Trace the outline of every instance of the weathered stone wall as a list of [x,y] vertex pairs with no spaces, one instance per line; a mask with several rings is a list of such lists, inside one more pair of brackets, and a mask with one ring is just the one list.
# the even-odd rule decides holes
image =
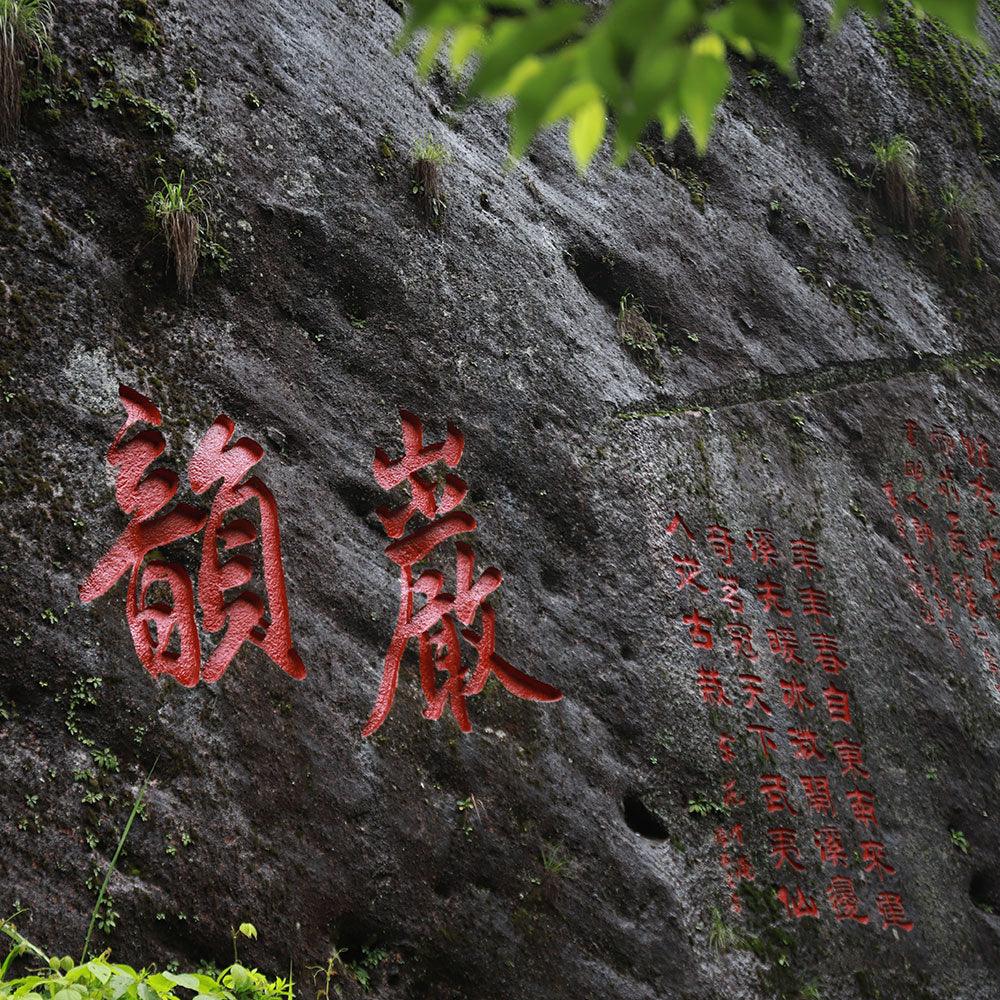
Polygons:
[[[461,104],[445,77],[418,82],[410,55],[392,54],[400,15],[382,3],[173,0],[155,5],[160,47],[134,45],[110,0],[60,5],[56,47],[67,71],[32,103],[0,194],[0,525],[1,912],[23,905],[22,929],[56,953],[78,949],[105,866],[142,777],[157,760],[149,801],[111,885],[116,926],[98,939],[131,963],[227,959],[231,926],[251,918],[261,931],[245,957],[278,973],[291,961],[304,988],[335,947],[371,971],[371,995],[388,998],[962,998],[1000,998],[997,691],[981,651],[1000,650],[1000,629],[977,547],[969,560],[948,548],[946,511],[959,512],[971,547],[997,531],[961,445],[948,464],[927,439],[933,425],[1000,443],[997,385],[997,118],[990,69],[890,30],[877,39],[858,18],[830,35],[825,4],[813,3],[798,87],[740,66],[707,157],[653,140],[620,171],[602,161],[580,180],[558,134],[540,140],[526,161],[508,168],[501,110]],[[777,881],[756,783],[761,772],[722,617],[713,656],[735,704],[710,711],[694,685],[705,651],[692,648],[672,555],[698,551],[717,601],[716,564],[704,536],[709,525],[772,529],[783,550],[799,536],[817,541],[854,711],[878,803],[879,828],[914,930],[884,930],[873,901],[884,886],[849,859],[870,924],[833,919],[801,792],[794,821],[822,919],[794,919],[761,890],[731,915],[715,828],[741,819],[761,889]],[[294,637],[310,674],[299,684],[248,648],[218,684],[187,690],[141,670],[124,619],[124,589],[81,607],[77,588],[124,527],[104,454],[121,421],[119,381],[143,391],[162,408],[169,463],[180,471],[218,411],[268,448],[260,470],[278,499]],[[407,660],[392,717],[371,741],[361,740],[397,612],[398,582],[375,509],[385,498],[370,476],[374,448],[398,453],[398,407],[422,414],[434,440],[450,419],[462,427],[479,565],[500,567],[499,650],[520,668],[566,691],[556,706],[516,700],[494,681],[470,706],[475,733],[424,720],[415,658]],[[898,131],[917,142],[927,198],[950,180],[974,195],[977,263],[949,263],[929,220],[905,237],[883,215],[869,144]],[[190,303],[179,300],[143,206],[157,177],[181,169],[202,180],[229,270],[205,266]],[[408,150],[427,133],[448,147],[446,228],[428,226],[411,197]],[[901,505],[914,485],[933,507],[934,551],[898,536],[883,484],[893,479]],[[922,624],[903,550],[938,564],[953,620]],[[614,320],[625,294],[666,334],[650,352],[622,342]],[[719,814],[726,774],[715,743],[721,727],[738,728],[741,811]],[[763,629],[772,622],[756,607],[751,621],[779,737],[789,724]],[[953,590],[951,573],[968,570],[979,588],[980,636]],[[858,842],[839,769],[828,762],[839,824]],[[941,466],[953,464],[963,496],[955,507],[933,489]],[[824,672],[802,667],[825,737]],[[751,606],[758,570],[742,547],[739,568]],[[772,573],[793,600],[801,575],[785,563]],[[776,766],[794,783],[798,770],[783,739]],[[191,540],[173,554],[195,572],[200,550]],[[349,997],[363,992],[344,966],[335,981]],[[664,531],[677,511],[698,539]],[[902,470],[920,459],[930,478],[918,486]],[[907,418],[924,428],[916,449],[904,437]],[[998,18],[987,6],[982,26],[995,44]],[[542,863],[553,844],[569,867]],[[720,921],[737,936],[720,950]]]

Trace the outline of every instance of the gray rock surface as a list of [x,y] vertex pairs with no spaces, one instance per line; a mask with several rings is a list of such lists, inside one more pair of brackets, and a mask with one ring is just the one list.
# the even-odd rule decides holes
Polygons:
[[[110,888],[117,925],[98,940],[131,964],[228,960],[231,927],[249,918],[261,932],[243,957],[279,974],[292,961],[305,996],[335,947],[347,963],[370,963],[370,997],[444,1000],[587,997],[618,1000],[799,997],[988,1000],[1000,997],[999,692],[981,651],[1000,651],[1000,628],[981,564],[949,549],[947,510],[959,512],[971,546],[997,530],[960,444],[950,460],[963,493],[957,507],[933,489],[942,458],[926,436],[933,425],[990,439],[1000,468],[996,81],[983,69],[972,84],[984,137],[977,146],[964,106],[930,101],[859,18],[829,34],[826,5],[812,2],[798,88],[768,70],[769,86],[752,86],[741,64],[706,158],[654,139],[620,171],[603,159],[581,180],[558,133],[538,140],[525,162],[507,167],[502,108],[468,107],[443,75],[420,83],[410,54],[392,53],[400,15],[385,3],[158,0],[159,49],[133,45],[111,0],[60,4],[56,49],[67,65],[61,93],[31,105],[19,144],[4,155],[15,185],[0,192],[0,597],[0,912],[26,906],[21,928],[52,952],[76,952],[133,794],[156,760],[146,820],[137,824]],[[268,448],[260,472],[278,498],[294,638],[310,674],[300,684],[248,647],[218,684],[187,690],[142,671],[124,620],[124,588],[82,607],[77,587],[124,527],[104,454],[120,423],[119,382],[148,394],[163,411],[168,464],[180,471],[217,412]],[[757,784],[761,772],[717,603],[717,665],[736,704],[710,713],[694,683],[705,656],[690,643],[672,555],[698,552],[718,589],[705,531],[714,522],[731,528],[777,733],[793,722],[775,685],[785,674],[768,649],[743,532],[771,528],[783,555],[800,536],[817,541],[853,704],[894,879],[863,873],[840,769],[827,764],[868,925],[833,919],[804,801],[794,789],[804,875],[774,871]],[[398,583],[374,509],[386,500],[370,475],[375,447],[399,454],[399,407],[421,414],[434,441],[452,420],[463,430],[478,562],[504,571],[496,603],[501,654],[567,695],[555,706],[517,700],[495,682],[469,704],[475,732],[425,720],[414,653],[408,655],[392,717],[372,740],[361,741],[398,608]],[[950,180],[975,194],[978,266],[949,264],[929,226],[905,238],[886,221],[868,144],[900,131],[916,141],[928,196]],[[202,270],[191,302],[180,301],[143,205],[157,177],[183,168],[203,182],[229,271]],[[439,232],[422,219],[410,192],[409,149],[428,133],[446,146],[447,225]],[[933,554],[898,536],[882,484],[891,478],[909,519],[904,462],[920,460],[931,477],[919,486],[936,533]],[[740,821],[757,876],[740,915],[730,913],[715,828]],[[953,620],[921,624],[904,548],[938,564]],[[627,294],[665,334],[653,358],[620,341],[614,319]],[[743,807],[721,816],[720,726],[738,727]],[[820,920],[789,917],[768,887],[801,883],[820,905]],[[887,888],[902,894],[913,930],[883,929],[873,901]],[[980,637],[955,596],[950,574],[968,570],[978,588]],[[177,132],[148,128],[149,109],[128,112],[125,90],[169,110]],[[823,722],[823,671],[803,665],[826,747],[841,732]],[[664,530],[676,511],[698,536],[690,545]],[[365,992],[345,964],[334,981],[348,998]],[[772,573],[792,597],[802,578],[784,562]],[[798,770],[783,739],[776,766],[794,783]],[[200,550],[191,540],[173,554],[194,572]],[[996,51],[998,18],[987,6],[982,24]],[[119,768],[100,769],[90,752],[109,748]],[[737,938],[722,950],[712,924],[732,927]],[[119,110],[90,106],[99,94],[119,94]],[[905,420],[922,424],[916,449],[905,441]]]

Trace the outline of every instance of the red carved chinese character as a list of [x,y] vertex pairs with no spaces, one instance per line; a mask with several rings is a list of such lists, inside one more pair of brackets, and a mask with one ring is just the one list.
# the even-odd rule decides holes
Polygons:
[[979,468],[993,468],[989,456],[989,443],[980,435],[975,439],[960,432],[960,439],[966,453],[969,464]]
[[957,487],[953,468],[949,466],[945,466],[939,472],[936,492],[947,499],[959,502],[961,498]]
[[745,534],[745,543],[753,562],[765,567],[775,564],[778,552],[775,546],[773,532],[766,529],[750,529]]
[[906,497],[907,502],[911,504],[919,507],[924,511],[930,510],[930,505],[922,499],[916,491],[911,491]]
[[733,565],[733,551],[734,541],[729,532],[728,528],[718,525],[710,525],[707,529],[707,541],[715,553],[721,560],[724,565],[729,566]]
[[744,613],[745,608],[743,599],[739,596],[740,582],[737,577],[732,577],[719,574],[718,578],[722,587],[722,593],[720,597],[721,602],[740,614]]
[[[171,501],[179,488],[179,478],[174,472],[161,468],[146,472],[165,450],[165,439],[159,431],[145,429],[124,443],[125,434],[140,421],[158,428],[163,418],[151,400],[122,385],[118,395],[127,416],[106,455],[110,465],[118,469],[115,492],[118,507],[133,519],[95,567],[80,589],[81,602],[88,603],[109,592],[127,571],[130,575],[126,600],[126,616],[136,652],[144,668],[154,677],[165,673],[187,687],[198,683],[200,668],[200,644],[194,614],[194,596],[190,578],[180,565],[156,559],[142,567],[148,553],[199,532],[207,517],[189,505],[179,504],[167,514],[160,513]],[[173,604],[147,604],[148,591],[156,584],[169,588]],[[176,631],[179,648],[171,652],[170,643]]]
[[771,653],[786,663],[799,665],[803,665],[804,661],[799,657],[799,641],[795,630],[790,627],[766,628],[766,633]]
[[810,637],[813,643],[816,653],[815,663],[828,673],[835,676],[847,668],[847,664],[840,658],[839,642],[835,636],[825,633],[811,633]]
[[824,568],[819,560],[816,544],[810,540],[802,539],[791,540],[792,558],[793,569],[801,570],[811,581],[813,572],[822,572]]
[[869,917],[860,913],[860,903],[852,879],[846,876],[833,876],[826,892],[830,907],[838,921],[850,919],[864,925],[869,922]]
[[947,635],[949,640],[956,649],[961,650],[963,649],[962,641],[957,631],[952,628],[947,628]]
[[814,618],[818,621],[821,617],[832,618],[828,602],[828,595],[824,591],[810,586],[799,588],[798,592],[803,608],[803,614]]
[[935,425],[930,434],[930,442],[938,451],[950,456],[958,445],[954,438],[945,428],[940,425]]
[[722,706],[723,705],[731,706],[732,702],[725,693],[720,673],[716,670],[701,665],[697,672],[697,686],[704,703]]
[[758,737],[762,754],[765,759],[770,759],[771,751],[777,750],[777,745],[773,738],[774,730],[772,727],[758,724],[748,724],[746,727],[747,732]]
[[805,866],[800,863],[801,859],[797,845],[797,834],[792,828],[769,828],[767,835],[770,842],[770,854],[777,859],[774,866],[775,870],[779,870],[786,865],[800,872],[805,870]]
[[794,677],[786,679],[779,679],[779,686],[782,692],[783,703],[791,710],[796,711],[802,714],[813,709],[815,705],[813,701],[808,698],[806,685]]
[[688,527],[681,517],[679,513],[675,513],[672,519],[666,527],[666,533],[671,536],[680,528],[683,530],[689,541],[695,540],[695,536]]
[[993,489],[987,485],[981,472],[975,480],[970,481],[969,485],[973,488],[974,494],[976,498],[982,501],[988,513],[992,516],[997,516],[998,512],[995,502],[993,500]]
[[893,522],[899,536],[904,542],[907,538],[907,529],[905,519],[898,511],[893,517]]
[[911,931],[915,924],[907,918],[901,896],[897,894],[888,892],[880,892],[876,897],[876,907],[883,921],[883,930],[893,927],[897,927],[907,932]]
[[[282,669],[298,680],[305,676],[305,669],[292,644],[276,505],[273,495],[260,479],[249,474],[264,454],[261,446],[247,437],[230,444],[234,428],[230,418],[220,415],[199,443],[187,469],[192,490],[201,495],[220,483],[208,517],[192,506],[178,503],[169,513],[161,513],[179,489],[179,476],[166,469],[147,470],[164,451],[165,440],[159,430],[142,431],[123,444],[125,433],[139,421],[158,427],[163,417],[149,399],[123,385],[118,393],[127,417],[108,453],[108,462],[119,469],[115,495],[122,510],[134,518],[81,587],[81,600],[86,603],[107,592],[127,571],[131,571],[125,610],[139,659],[152,676],[164,673],[191,687],[201,678],[211,684],[223,674],[245,641],[257,645]],[[200,643],[194,617],[194,592],[189,575],[177,564],[155,559],[143,568],[144,558],[155,549],[197,534],[205,527],[198,586],[205,630],[211,633],[226,630],[202,669]],[[251,503],[256,504],[261,528],[260,546],[267,604],[251,589],[227,599],[226,593],[251,581],[254,562],[241,555],[221,559],[219,544],[228,552],[256,542],[257,530],[248,517],[226,518]],[[169,590],[172,603],[146,603],[151,587],[158,585]],[[170,649],[175,633],[178,649]]]
[[827,777],[820,775],[800,775],[799,780],[809,806],[812,811],[822,814],[830,815],[834,813],[829,782]]
[[828,863],[835,867],[837,866],[848,867],[848,858],[840,830],[834,827],[822,827],[814,831],[814,842],[819,852],[821,863]]
[[694,555],[672,555],[675,566],[674,567],[679,579],[675,590],[681,591],[688,587],[693,587],[702,593],[708,593],[708,587],[698,579],[704,570],[700,562]]
[[954,595],[957,601],[965,607],[970,617],[975,619],[983,616],[978,608],[971,578],[967,571],[952,573],[952,580],[954,588]]
[[803,760],[814,759],[825,761],[826,757],[818,748],[818,735],[815,731],[793,728],[788,728],[789,743],[794,749],[794,758]]
[[863,764],[861,744],[848,740],[841,740],[833,743],[833,748],[842,767],[841,775],[856,774],[864,780],[870,779],[870,774]]
[[747,699],[744,707],[748,709],[758,707],[768,716],[773,714],[771,709],[761,696],[763,692],[763,680],[760,676],[752,674],[739,674],[738,679],[744,689]]
[[932,546],[934,539],[934,532],[932,526],[916,517],[911,517],[911,524],[913,528],[916,541],[918,545]]
[[745,799],[740,796],[737,790],[736,783],[736,779],[730,779],[723,782],[723,805],[728,808],[734,808],[739,807],[745,804]]
[[736,755],[733,747],[735,738],[732,734],[726,733],[720,733],[718,739],[718,748],[721,760],[726,764],[732,764],[736,759]]
[[849,801],[856,822],[866,827],[879,825],[877,821],[875,807],[875,793],[864,791],[856,788],[847,792],[845,796]]
[[789,914],[797,919],[810,918],[819,918],[819,911],[814,898],[806,896],[800,886],[794,896],[786,886],[780,886],[776,891],[776,896],[786,908]]
[[917,447],[917,436],[920,430],[919,424],[914,419],[906,419],[904,426],[904,431],[907,442],[912,447]]
[[934,610],[927,595],[925,585],[919,581],[910,581],[909,586],[920,603],[922,608],[921,617],[925,623],[933,625],[935,622]]
[[785,780],[781,775],[768,774],[760,776],[760,794],[764,798],[768,812],[776,812],[785,811],[797,816],[797,811],[792,806],[788,798],[788,788]]
[[971,558],[972,554],[968,547],[964,530],[959,527],[960,520],[958,512],[949,511],[946,516],[951,526],[947,533],[947,540],[949,548],[952,552],[961,555],[965,558]]
[[764,610],[785,617],[791,617],[791,609],[781,603],[784,598],[784,589],[782,584],[769,579],[765,579],[758,582],[757,597]]
[[744,658],[751,662],[758,660],[758,654],[752,643],[752,631],[750,627],[741,623],[729,623],[725,627],[730,637],[732,651],[735,656]]
[[692,647],[709,650],[714,648],[714,639],[711,632],[712,621],[701,617],[695,609],[691,614],[683,616],[682,620],[689,628]]
[[904,462],[904,477],[913,479],[918,482],[924,481],[925,477],[925,469],[923,465],[920,461],[911,459]]
[[885,843],[874,841],[862,841],[859,845],[865,872],[877,872],[879,879],[883,879],[884,875],[895,876],[895,869],[885,860]]
[[997,590],[999,586],[992,569],[993,563],[1000,561],[1000,542],[989,533],[980,543],[979,548],[984,552],[983,573],[984,580],[990,584],[993,590]]
[[[461,458],[464,442],[460,431],[450,424],[444,441],[424,446],[422,421],[408,411],[400,411],[404,454],[393,461],[381,448],[376,450],[372,471],[377,482],[386,491],[406,483],[412,492],[408,504],[393,510],[383,508],[376,511],[392,541],[385,552],[400,568],[401,603],[396,626],[386,657],[378,696],[362,735],[370,736],[384,723],[392,707],[403,655],[411,639],[418,639],[421,684],[427,704],[423,716],[436,721],[449,706],[463,733],[471,730],[466,700],[482,691],[493,674],[508,691],[524,700],[555,702],[563,697],[560,691],[520,671],[495,652],[495,612],[485,599],[503,582],[499,569],[488,568],[475,580],[474,554],[470,546],[456,542],[456,593],[445,593],[443,573],[427,569],[414,578],[414,567],[450,538],[475,531],[478,524],[470,514],[456,509],[467,493],[467,484],[456,475],[447,474],[440,499],[432,482],[420,473],[440,460],[453,469]],[[460,636],[477,651],[477,663],[471,675],[462,664]],[[428,520],[404,536],[409,520],[418,513]],[[456,621],[471,627],[481,610],[482,633],[468,627],[459,632]],[[425,599],[419,609],[414,605],[417,594]],[[437,686],[437,673],[446,675],[441,685]]]
[[823,693],[831,721],[838,722],[848,725],[852,725],[848,692],[839,689],[831,684],[828,688],[824,689]]
[[898,501],[895,492],[895,487],[893,481],[888,481],[882,485],[882,490],[885,495],[890,508],[894,510],[898,509]]

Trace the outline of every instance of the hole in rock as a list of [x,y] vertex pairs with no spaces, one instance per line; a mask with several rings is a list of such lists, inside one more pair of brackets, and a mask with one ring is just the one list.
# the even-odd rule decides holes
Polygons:
[[969,892],[970,899],[977,908],[989,913],[1000,915],[1000,872],[980,870],[973,873],[970,883]]
[[625,795],[622,801],[622,810],[625,821],[631,830],[644,838],[659,841],[665,840],[668,836],[667,828],[660,818],[635,794]]

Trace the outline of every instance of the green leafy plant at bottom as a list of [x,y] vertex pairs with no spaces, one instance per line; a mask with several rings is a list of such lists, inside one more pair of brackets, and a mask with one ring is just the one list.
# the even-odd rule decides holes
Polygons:
[[[0,931],[11,940],[12,946],[0,968],[0,1000],[17,997],[17,1000],[162,1000],[192,1000],[194,996],[214,1000],[294,1000],[292,977],[271,979],[256,970],[234,963],[217,974],[160,972],[150,969],[137,970],[126,964],[111,962],[107,951],[89,961],[77,963],[70,957],[50,957],[19,933],[11,920],[0,921]],[[19,958],[38,961],[38,966],[26,975],[8,978],[12,963]]]

